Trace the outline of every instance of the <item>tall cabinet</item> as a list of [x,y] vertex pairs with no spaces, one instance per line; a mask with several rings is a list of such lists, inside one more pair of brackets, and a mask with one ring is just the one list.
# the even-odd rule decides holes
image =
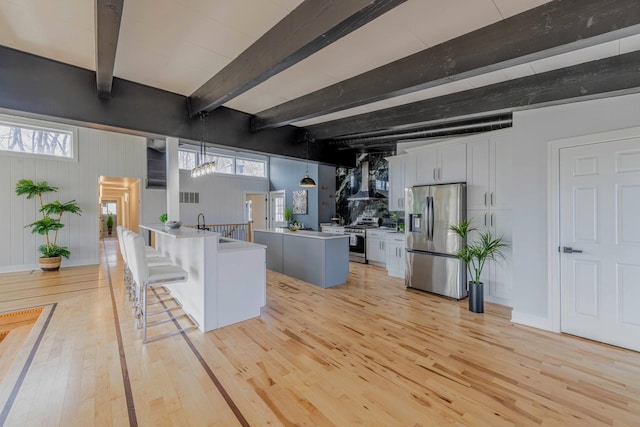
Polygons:
[[510,143],[509,132],[493,136],[468,140],[467,145],[467,216],[478,228],[486,230],[497,236],[502,236],[510,246],[503,251],[506,258],[491,262],[485,267],[482,280],[485,284],[485,300],[505,305],[511,305],[512,284],[511,261],[511,238],[512,234],[511,211],[512,148]]

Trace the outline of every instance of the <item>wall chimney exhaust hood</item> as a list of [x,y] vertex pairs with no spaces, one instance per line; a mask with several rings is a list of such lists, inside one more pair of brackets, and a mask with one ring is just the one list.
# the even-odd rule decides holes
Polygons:
[[352,196],[347,198],[347,200],[352,201],[372,200],[379,199],[384,199],[388,198],[386,191],[377,189],[375,183],[370,181],[369,166],[369,161],[366,154],[361,160],[360,164],[361,178],[359,191]]

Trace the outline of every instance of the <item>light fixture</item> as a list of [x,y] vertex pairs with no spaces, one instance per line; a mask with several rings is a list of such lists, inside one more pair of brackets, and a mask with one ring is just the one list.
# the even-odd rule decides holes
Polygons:
[[191,170],[191,177],[198,177],[213,174],[215,171],[215,161],[205,162],[205,154],[206,154],[204,138],[205,128],[205,118],[207,114],[206,112],[201,112],[200,114],[201,129],[200,152],[199,164]]
[[308,169],[309,159],[309,139],[305,137],[306,141],[306,171],[305,175],[299,184],[300,187],[309,188],[317,187],[315,182],[309,175]]

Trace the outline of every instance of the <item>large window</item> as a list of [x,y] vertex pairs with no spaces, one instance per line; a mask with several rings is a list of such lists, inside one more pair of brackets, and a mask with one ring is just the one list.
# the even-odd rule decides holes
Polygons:
[[19,123],[15,123],[0,121],[0,150],[18,153],[51,156],[74,159],[74,132],[71,130],[55,129]]
[[[216,153],[208,153],[204,155],[204,162],[214,161],[216,164],[215,169],[215,173],[264,178],[267,178],[266,169],[266,160],[239,158],[232,156]],[[201,156],[199,152],[185,149],[180,149],[178,152],[179,169],[190,170],[200,163],[199,159]]]

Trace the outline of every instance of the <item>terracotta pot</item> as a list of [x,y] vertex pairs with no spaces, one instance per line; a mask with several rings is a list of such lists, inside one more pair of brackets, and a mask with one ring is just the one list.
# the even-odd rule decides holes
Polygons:
[[59,256],[57,257],[40,257],[39,260],[39,264],[41,269],[46,272],[49,271],[58,271],[60,267],[61,263],[61,257]]
[[476,313],[484,313],[484,295],[483,284],[482,282],[478,283],[473,282],[469,282],[469,311]]

